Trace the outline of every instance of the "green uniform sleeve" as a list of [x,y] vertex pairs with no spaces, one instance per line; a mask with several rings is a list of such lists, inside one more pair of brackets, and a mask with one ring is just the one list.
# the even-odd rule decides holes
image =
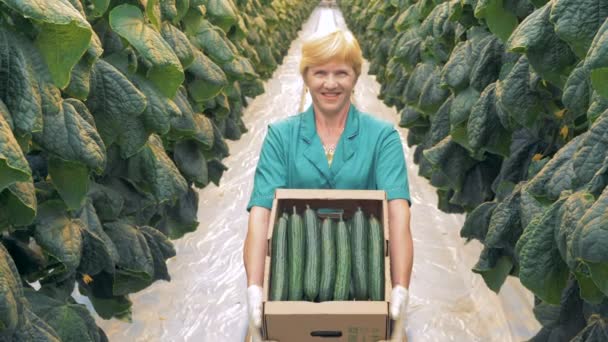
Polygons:
[[382,137],[378,151],[376,166],[376,182],[378,190],[385,190],[387,196],[387,200],[400,199],[405,199],[411,204],[408,179],[403,147],[397,130],[392,126]]
[[264,207],[270,209],[273,202],[275,189],[280,188],[285,188],[287,183],[287,161],[285,160],[284,145],[281,140],[277,129],[270,124],[263,144],[255,173],[253,189],[247,208],[248,213],[253,206]]

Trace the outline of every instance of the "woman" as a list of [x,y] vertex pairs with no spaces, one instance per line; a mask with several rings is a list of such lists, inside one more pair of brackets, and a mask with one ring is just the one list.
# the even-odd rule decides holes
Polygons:
[[350,98],[361,71],[362,56],[358,41],[347,31],[335,31],[325,36],[312,39],[303,44],[300,72],[312,98],[312,105],[307,111],[270,125],[262,148],[255,175],[253,192],[247,208],[249,215],[248,232],[244,247],[244,261],[247,275],[248,289],[249,318],[254,326],[261,327],[261,305],[267,230],[275,189],[280,188],[334,189],[378,189],[386,191],[388,203],[392,286],[391,315],[396,320],[404,310],[408,301],[408,291],[413,259],[413,245],[410,231],[409,190],[403,150],[398,133],[392,125],[357,110],[351,103]]

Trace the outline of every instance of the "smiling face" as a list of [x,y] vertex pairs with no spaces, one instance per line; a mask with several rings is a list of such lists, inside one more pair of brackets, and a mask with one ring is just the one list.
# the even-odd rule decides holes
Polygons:
[[346,63],[333,61],[325,64],[310,67],[306,70],[304,80],[310,91],[314,108],[316,112],[324,115],[333,116],[343,112],[348,111],[351,95],[357,80],[356,74],[352,66]]

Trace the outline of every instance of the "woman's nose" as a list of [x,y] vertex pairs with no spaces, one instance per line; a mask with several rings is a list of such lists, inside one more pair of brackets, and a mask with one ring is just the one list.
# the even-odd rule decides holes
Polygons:
[[327,88],[333,88],[337,86],[337,82],[335,76],[331,73],[327,75],[325,79],[324,86]]

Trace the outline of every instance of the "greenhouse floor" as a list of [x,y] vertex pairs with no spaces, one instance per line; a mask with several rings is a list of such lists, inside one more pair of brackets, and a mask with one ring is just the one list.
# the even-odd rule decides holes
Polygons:
[[[244,119],[249,130],[239,141],[229,142],[231,155],[223,161],[229,170],[224,173],[220,187],[211,185],[200,191],[198,230],[174,242],[178,255],[167,262],[172,282],[158,282],[131,297],[133,304],[133,323],[125,323],[117,320],[105,321],[98,318],[97,322],[112,342],[196,341],[215,342],[243,341],[247,330],[246,297],[246,279],[242,259],[242,248],[247,229],[247,206],[259,152],[269,123],[294,114],[309,104],[310,100],[303,96],[303,84],[298,72],[299,55],[302,39],[316,32],[325,32],[345,25],[340,11],[336,7],[318,6],[300,32],[283,63],[265,84],[265,93],[251,101],[244,114]],[[414,149],[409,149],[405,143],[406,130],[399,128],[406,154],[412,199],[412,229],[415,257],[407,322],[408,341],[520,341],[532,337],[540,328],[532,313],[533,297],[515,278],[508,279],[498,296],[487,288],[481,277],[471,271],[482,247],[474,241],[465,245],[458,233],[464,220],[464,215],[446,214],[438,210],[435,190],[426,179],[418,176],[418,167],[412,162]],[[373,76],[367,75],[367,62],[355,90],[354,101],[358,108],[397,125],[399,119],[394,108],[387,108],[377,97],[380,87]]]

